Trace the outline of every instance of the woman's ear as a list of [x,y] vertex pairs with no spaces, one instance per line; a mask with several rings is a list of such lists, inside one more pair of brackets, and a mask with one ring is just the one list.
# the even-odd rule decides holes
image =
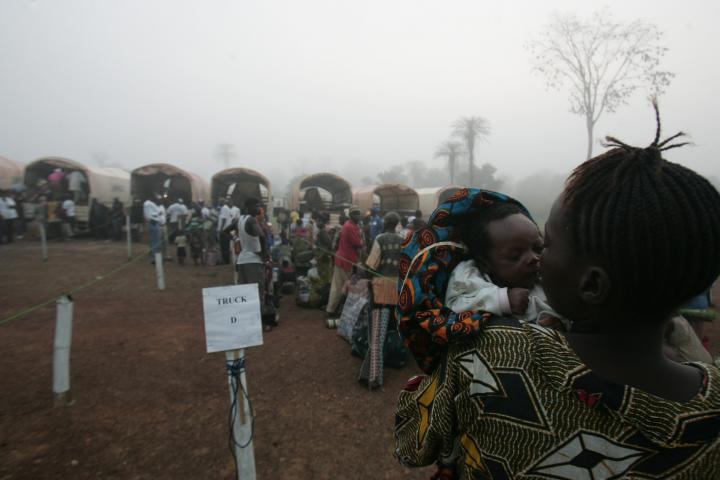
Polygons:
[[610,277],[603,268],[595,266],[589,266],[582,275],[578,286],[580,297],[585,303],[593,305],[598,305],[607,301],[612,290],[612,283]]

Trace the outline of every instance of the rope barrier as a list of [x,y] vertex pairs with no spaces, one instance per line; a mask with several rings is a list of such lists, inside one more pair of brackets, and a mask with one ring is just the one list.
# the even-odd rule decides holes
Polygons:
[[[234,457],[234,445],[241,449],[248,447],[252,441],[254,432],[254,418],[252,404],[249,396],[240,379],[240,375],[245,371],[245,358],[241,358],[231,361],[226,362],[226,367],[228,375],[231,379],[232,393],[232,399],[229,418],[230,434],[229,442],[231,451]],[[246,442],[241,443],[235,438],[233,426],[237,415],[237,405],[239,400],[238,394],[241,390],[243,398],[247,400],[251,419],[250,435]]]
[[32,312],[38,309],[48,305],[54,302],[60,297],[64,295],[71,295],[85,289],[90,287],[127,268],[141,258],[144,257],[153,250],[151,248],[146,251],[126,261],[126,262],[119,266],[102,275],[97,276],[93,279],[87,282],[42,302],[27,308],[26,309],[11,315],[0,320],[0,326],[7,324]]
[[[49,225],[53,223],[60,223],[61,232],[61,236],[56,238],[48,239],[48,242],[56,242],[76,238],[82,235],[86,235],[92,232],[103,229],[106,230],[106,234],[112,227],[111,222],[82,230],[74,231],[70,236],[66,236],[64,231],[65,225],[69,225],[69,223],[61,220],[56,222],[51,222],[45,221],[43,222],[47,231]],[[125,225],[125,221],[123,216],[123,223],[121,226],[121,230]]]
[[317,249],[324,252],[333,257],[338,258],[344,261],[349,263],[359,269],[367,272],[375,276],[384,278],[388,278],[375,270],[368,267],[360,263],[354,262],[336,253],[333,253],[321,247],[315,246],[313,248]]

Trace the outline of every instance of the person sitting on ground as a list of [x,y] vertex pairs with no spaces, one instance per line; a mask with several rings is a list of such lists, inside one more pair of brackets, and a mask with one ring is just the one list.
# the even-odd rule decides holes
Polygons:
[[[707,478],[720,478],[720,369],[705,363],[675,363],[662,353],[665,324],[683,302],[707,288],[720,274],[720,193],[704,178],[685,167],[662,159],[662,151],[683,145],[668,145],[676,136],[660,142],[659,114],[656,138],[648,148],[634,148],[608,136],[610,150],[579,165],[570,176],[546,223],[540,273],[549,304],[562,316],[573,321],[571,331],[563,333],[508,317],[482,316],[482,332],[471,341],[452,345],[442,363],[430,376],[411,379],[399,396],[395,425],[396,457],[406,466],[427,465],[436,461],[457,463],[460,470],[454,478]],[[401,292],[398,310],[409,316],[420,314],[431,324],[442,312],[423,309],[425,287],[409,288],[427,270],[415,267]]]

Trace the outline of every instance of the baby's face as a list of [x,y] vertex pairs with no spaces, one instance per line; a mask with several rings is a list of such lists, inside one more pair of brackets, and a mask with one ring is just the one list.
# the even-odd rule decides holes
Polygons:
[[523,288],[532,289],[538,281],[539,259],[542,252],[543,242],[537,226],[523,214],[514,214],[502,219],[491,222],[488,226],[488,233],[491,245],[488,259],[491,276],[494,282],[509,288]]

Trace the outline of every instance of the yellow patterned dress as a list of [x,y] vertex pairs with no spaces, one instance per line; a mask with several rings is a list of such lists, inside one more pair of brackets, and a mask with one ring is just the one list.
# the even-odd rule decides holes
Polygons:
[[554,331],[508,318],[496,318],[487,323],[483,332],[474,340],[451,346],[444,362],[430,376],[412,379],[400,394],[395,424],[396,458],[407,467],[435,464],[455,465],[455,479],[584,479],[720,479],[720,373],[715,366],[693,363],[704,375],[703,388],[687,403],[670,402],[633,388],[610,383],[594,375],[578,358],[561,335]]

